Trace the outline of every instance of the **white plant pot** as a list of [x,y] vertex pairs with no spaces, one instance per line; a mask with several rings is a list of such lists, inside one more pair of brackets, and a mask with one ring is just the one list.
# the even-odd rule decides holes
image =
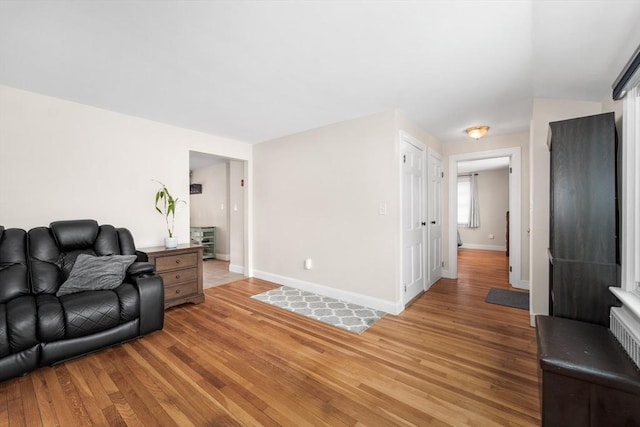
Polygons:
[[165,248],[169,249],[176,248],[178,244],[178,239],[175,237],[169,237],[165,238]]

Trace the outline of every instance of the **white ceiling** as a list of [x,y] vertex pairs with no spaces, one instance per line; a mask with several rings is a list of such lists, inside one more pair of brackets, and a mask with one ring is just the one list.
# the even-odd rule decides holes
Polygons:
[[466,139],[463,128],[486,123],[494,135],[528,131],[533,96],[601,101],[610,93],[611,84],[640,42],[640,0],[477,1],[451,0],[395,1],[391,0],[297,1],[13,1],[1,0],[0,5],[0,84],[11,86],[145,118],[254,143],[377,112],[397,109],[443,142]]

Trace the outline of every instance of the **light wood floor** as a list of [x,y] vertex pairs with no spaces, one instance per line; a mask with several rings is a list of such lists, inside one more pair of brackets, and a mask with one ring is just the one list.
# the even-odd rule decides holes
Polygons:
[[500,279],[505,260],[489,252],[475,256],[466,250],[459,263],[461,280],[441,280],[399,316],[388,315],[359,336],[289,313],[248,298],[252,295],[273,288],[273,284],[253,278],[208,289],[205,304],[185,305],[167,310],[165,329],[143,338],[0,384],[0,425],[20,426],[57,425],[177,425],[181,426],[258,425],[367,425],[372,426],[439,425],[540,425],[535,335],[526,311],[483,303],[490,286],[507,287]]
[[203,261],[203,288],[208,288],[225,284],[244,279],[246,277],[242,274],[234,273],[229,271],[229,263],[230,262],[216,259],[208,259]]

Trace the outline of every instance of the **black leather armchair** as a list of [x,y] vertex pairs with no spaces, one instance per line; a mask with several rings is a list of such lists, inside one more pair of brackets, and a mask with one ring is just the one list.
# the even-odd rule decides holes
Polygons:
[[[0,232],[0,381],[29,372],[39,366],[50,365],[138,337],[162,328],[164,317],[164,289],[161,277],[155,274],[153,265],[146,262],[146,255],[136,251],[133,239],[128,230],[107,225],[99,225],[93,220],[56,221],[48,227],[38,227],[27,232],[19,229],[8,229]],[[137,255],[138,260],[129,267],[124,281],[114,290],[92,290],[56,296],[57,291],[69,275],[79,254],[98,256],[121,255]]]

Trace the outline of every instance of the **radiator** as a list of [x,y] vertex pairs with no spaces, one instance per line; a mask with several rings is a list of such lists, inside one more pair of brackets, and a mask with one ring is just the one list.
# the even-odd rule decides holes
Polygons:
[[630,325],[636,324],[636,330],[640,330],[640,323],[637,318],[630,313],[625,308],[612,307],[610,313],[610,330],[620,343],[636,365],[640,368],[640,338],[635,332],[631,330]]

